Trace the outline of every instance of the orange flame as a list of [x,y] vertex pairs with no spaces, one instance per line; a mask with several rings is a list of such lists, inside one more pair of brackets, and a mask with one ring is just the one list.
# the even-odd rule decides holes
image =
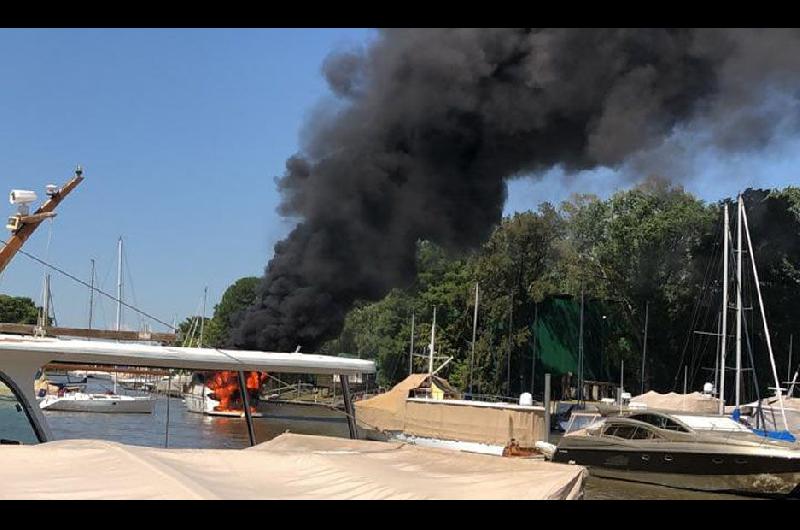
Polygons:
[[[221,371],[219,372],[214,372],[211,377],[207,380],[207,386],[213,393],[212,398],[220,402],[215,408],[216,411],[224,411],[243,412],[243,405],[239,385],[238,372],[234,371]],[[246,372],[245,384],[250,404],[250,408],[253,413],[256,409],[255,404],[258,399],[258,395],[260,387],[267,377],[267,373],[257,372]]]

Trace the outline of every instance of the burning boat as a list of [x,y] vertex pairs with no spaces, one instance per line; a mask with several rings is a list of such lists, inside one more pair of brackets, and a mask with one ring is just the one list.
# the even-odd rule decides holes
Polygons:
[[[274,393],[264,392],[264,383],[269,375],[261,372],[249,372],[245,379],[252,417],[289,431],[297,433],[345,437],[349,434],[347,414],[343,405],[300,399],[289,399],[279,392]],[[212,416],[245,417],[241,400],[237,372],[223,371],[208,374],[199,372],[193,374],[192,381],[183,397],[186,408],[190,412]],[[357,437],[364,437],[364,430],[356,425]]]
[[[221,416],[244,417],[244,413],[239,384],[238,372],[233,371],[217,371],[208,375],[200,372],[193,374],[189,390],[184,396],[184,401],[188,411],[213,416]],[[260,413],[257,410],[259,391],[263,382],[266,377],[265,373],[253,371],[246,373],[245,384],[253,417],[259,417]]]

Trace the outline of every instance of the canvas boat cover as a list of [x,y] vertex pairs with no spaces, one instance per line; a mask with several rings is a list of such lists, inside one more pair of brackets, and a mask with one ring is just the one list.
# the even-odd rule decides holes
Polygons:
[[289,434],[284,434],[272,440],[247,449],[164,449],[134,446],[99,440],[67,440],[27,446],[0,446],[0,499],[576,499],[582,497],[587,470],[580,466],[558,464],[530,459],[507,458],[417,447],[412,445]]
[[367,427],[384,431],[398,431],[408,435],[445,440],[462,441],[504,446],[513,438],[523,447],[532,447],[544,436],[544,411],[542,407],[523,406],[511,404],[449,399],[439,400],[409,398],[409,391],[419,387],[428,378],[427,374],[412,374],[387,392],[365,400],[355,402],[357,420]]
[[646,393],[632,398],[631,403],[644,405],[648,408],[669,411],[675,411],[690,412],[708,414],[717,414],[719,411],[719,399],[696,392],[688,394],[680,394],[671,392],[667,394],[661,394],[654,391],[650,391]]

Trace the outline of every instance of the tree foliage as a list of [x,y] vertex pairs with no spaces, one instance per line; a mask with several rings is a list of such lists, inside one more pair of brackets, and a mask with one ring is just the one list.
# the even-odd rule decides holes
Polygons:
[[[601,378],[617,381],[624,360],[626,387],[639,391],[646,311],[648,326],[644,389],[681,390],[683,366],[689,366],[690,380],[701,383],[712,376],[702,369],[714,366],[714,340],[700,340],[693,330],[714,332],[721,304],[721,204],[707,204],[663,179],[652,178],[603,200],[591,195],[577,195],[557,207],[544,202],[538,209],[504,218],[484,245],[468,256],[452,256],[428,241],[418,243],[416,283],[405,289],[395,289],[380,301],[359,303],[348,315],[341,335],[323,346],[328,353],[348,353],[377,361],[380,384],[390,385],[408,375],[412,314],[414,318],[414,371],[426,371],[433,307],[437,308],[436,352],[453,359],[442,371],[454,385],[488,394],[515,395],[529,388],[533,374],[533,325],[538,303],[553,295],[583,296],[602,307],[603,321]],[[779,364],[786,361],[789,337],[800,312],[794,301],[800,282],[800,189],[789,188],[782,190],[749,190],[744,193],[766,305]],[[763,335],[751,311],[749,325],[760,386],[767,386],[766,352],[757,346]],[[474,356],[471,349],[475,283],[480,286],[479,314]],[[542,371],[536,371],[537,387],[541,389]]]
[[23,297],[16,297],[0,294],[0,322],[7,323],[30,324],[36,324],[38,320],[39,309],[31,298]]

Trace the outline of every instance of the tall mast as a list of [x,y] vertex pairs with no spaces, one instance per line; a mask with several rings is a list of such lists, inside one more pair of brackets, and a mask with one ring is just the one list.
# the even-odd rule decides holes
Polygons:
[[475,352],[476,333],[477,325],[478,314],[479,294],[479,285],[476,281],[475,290],[475,302],[473,322],[473,330],[471,348],[470,371],[470,381],[469,388],[470,394],[472,394],[473,388],[473,371]]
[[95,260],[91,258],[91,278],[90,293],[89,310],[89,314],[88,329],[92,329],[93,319],[93,295],[94,291],[95,269]]
[[511,368],[512,341],[513,325],[513,307],[514,295],[513,290],[510,297],[509,316],[509,331],[507,353],[507,380],[506,391],[508,396],[511,397],[511,388],[510,384]]
[[737,268],[736,291],[737,300],[736,305],[736,361],[735,384],[735,406],[737,409],[740,405],[741,379],[741,336],[742,314],[742,291],[741,287],[742,279],[742,222],[743,200],[739,194],[737,204]]
[[41,322],[41,326],[44,330],[48,325],[48,319],[50,312],[50,276],[47,272],[44,277],[43,294],[42,317]]
[[203,305],[200,328],[200,332],[199,347],[201,348],[203,347],[204,329],[204,323],[206,315],[207,292],[208,288],[207,286],[204,288]]
[[767,346],[769,354],[772,371],[776,386],[776,392],[780,407],[784,428],[788,430],[788,424],[786,418],[780,382],[778,376],[766,317],[759,279],[755,262],[753,248],[745,210],[742,206],[742,219],[745,229],[752,268],[757,292]]
[[116,322],[116,330],[121,331],[122,307],[123,288],[122,277],[122,263],[123,241],[122,237],[119,237],[118,242],[118,265],[117,270],[118,274],[117,285],[117,299]]
[[717,330],[717,349],[715,361],[714,378],[714,392],[719,393],[719,368],[721,349],[720,351],[721,329],[721,323],[722,315],[721,311],[718,315]]
[[720,369],[719,414],[724,414],[725,392],[727,325],[728,293],[728,253],[729,231],[729,225],[728,204],[725,203],[723,209],[724,220],[723,241],[723,291],[722,314]]
[[412,311],[411,327],[411,331],[409,353],[409,375],[413,374],[413,359],[414,337],[415,314]]
[[584,291],[582,286],[581,294],[580,317],[579,327],[578,370],[579,370],[578,377],[578,402],[583,401],[583,367],[584,363],[583,356],[584,351],[583,344],[584,318]]
[[433,375],[433,359],[435,343],[436,314],[436,306],[434,306],[433,313],[433,320],[431,330],[431,341],[429,347],[429,375],[431,386],[433,383],[432,377]]
[[649,319],[649,300],[646,303],[646,312],[644,332],[643,351],[642,356],[641,379],[641,394],[644,394],[645,378],[645,364],[647,344],[648,327]]

